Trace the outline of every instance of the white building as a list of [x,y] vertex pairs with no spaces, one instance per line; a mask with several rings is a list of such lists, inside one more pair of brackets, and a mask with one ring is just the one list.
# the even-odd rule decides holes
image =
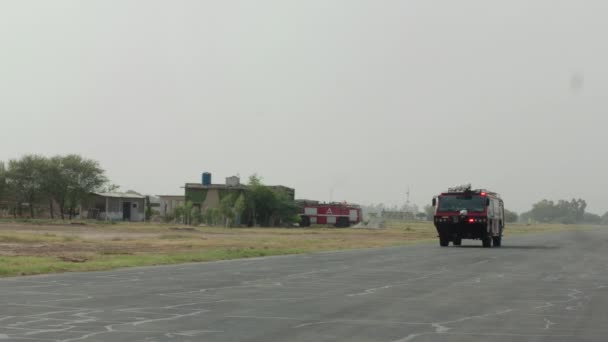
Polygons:
[[159,195],[160,203],[159,212],[161,217],[164,217],[173,213],[176,207],[183,205],[185,202],[185,196],[181,195]]
[[130,193],[111,192],[113,193],[90,193],[82,205],[81,216],[83,218],[104,220],[113,221],[145,221],[145,215],[146,197],[142,195]]

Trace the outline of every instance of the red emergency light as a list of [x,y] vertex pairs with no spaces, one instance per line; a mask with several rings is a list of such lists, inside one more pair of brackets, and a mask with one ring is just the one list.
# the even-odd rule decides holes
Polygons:
[[475,219],[471,218],[469,218],[468,221],[470,223],[474,223],[475,221]]

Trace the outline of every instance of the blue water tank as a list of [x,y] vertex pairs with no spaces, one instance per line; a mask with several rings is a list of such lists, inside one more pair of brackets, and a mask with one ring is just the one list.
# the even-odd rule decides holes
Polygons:
[[202,174],[202,185],[211,185],[212,182],[211,173],[207,172],[203,173]]

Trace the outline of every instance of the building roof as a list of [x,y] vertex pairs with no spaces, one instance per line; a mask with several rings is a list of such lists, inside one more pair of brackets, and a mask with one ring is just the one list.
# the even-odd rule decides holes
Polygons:
[[[249,187],[246,185],[240,184],[235,186],[223,184],[217,184],[205,185],[198,183],[187,183],[185,186],[186,189],[225,189],[244,190]],[[296,190],[286,186],[278,185],[267,185],[268,188],[275,189],[280,189],[294,191]]]
[[141,199],[145,199],[145,196],[137,194],[131,193],[111,192],[96,192],[92,193],[92,194],[103,197],[116,198],[124,198]]
[[188,189],[188,188],[193,189],[243,189],[241,190],[247,189],[247,186],[243,185],[229,186],[231,185],[221,184],[217,184],[205,185],[198,183],[188,183],[184,186]]

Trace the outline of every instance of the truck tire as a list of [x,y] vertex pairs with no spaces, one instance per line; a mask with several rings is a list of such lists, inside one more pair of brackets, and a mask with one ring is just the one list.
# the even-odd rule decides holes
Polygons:
[[440,235],[439,238],[440,246],[443,247],[447,247],[449,245],[449,241],[450,241],[446,236],[442,235]]
[[348,218],[346,217],[339,217],[335,225],[333,225],[337,228],[346,228],[350,226],[350,223]]
[[484,248],[488,248],[492,247],[492,233],[493,221],[491,220],[489,220],[486,230],[481,239],[482,241],[482,245]]
[[482,245],[484,248],[488,248],[492,247],[492,238],[489,236],[485,236],[487,237],[482,238]]
[[307,216],[302,216],[301,219],[300,223],[300,227],[309,227],[310,225],[310,218]]
[[457,237],[453,238],[453,245],[456,246],[461,246],[462,242],[462,239],[460,237]]
[[500,247],[501,245],[501,236],[496,236],[498,237],[492,237],[493,246],[496,247]]

